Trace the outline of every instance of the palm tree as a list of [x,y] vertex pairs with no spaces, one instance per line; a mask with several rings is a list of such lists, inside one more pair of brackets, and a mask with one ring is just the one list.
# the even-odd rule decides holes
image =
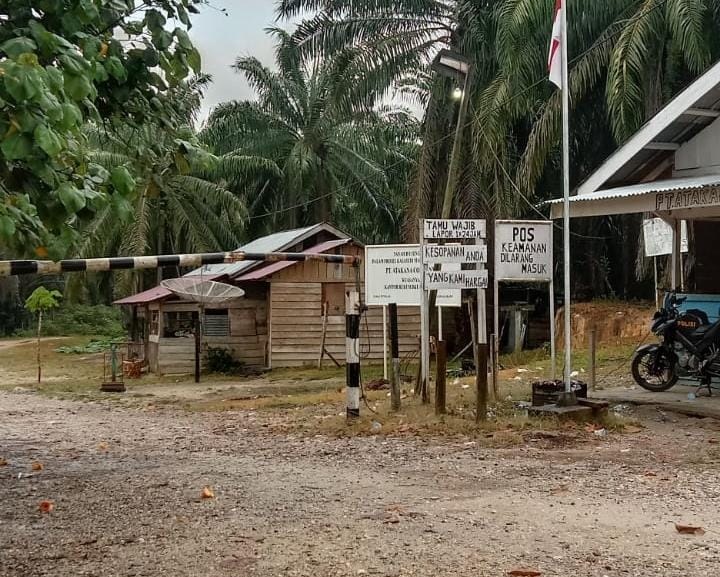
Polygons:
[[[177,111],[187,110],[187,125],[172,130],[151,121],[135,127],[124,123],[107,126],[91,125],[86,128],[90,149],[89,156],[98,165],[114,175],[126,176],[128,186],[127,195],[114,195],[110,202],[100,207],[82,229],[81,240],[74,250],[78,256],[132,255],[216,251],[236,248],[244,237],[247,210],[242,198],[229,189],[230,176],[236,174],[233,158],[219,159],[209,153],[198,140],[191,123],[199,104],[197,95],[208,79],[200,77],[177,94]],[[135,290],[141,276],[135,275]]]
[[[470,93],[470,121],[465,128],[462,164],[455,209],[455,216],[537,216],[529,205],[555,194],[560,182],[559,161],[560,95],[546,82],[546,61],[554,0],[403,0],[363,2],[336,0],[283,0],[278,7],[279,17],[296,17],[309,10],[315,13],[300,25],[294,35],[296,43],[307,53],[325,54],[354,47],[392,55],[417,54],[419,63],[386,70],[378,90],[407,79],[425,66],[441,47],[461,52],[472,61],[474,71]],[[720,1],[709,0],[574,0],[570,7],[569,22],[570,30],[573,182],[579,182],[670,97],[720,55]],[[439,215],[455,109],[448,100],[451,86],[440,78],[425,84],[427,104],[424,121],[423,147],[411,191],[412,216],[418,217]],[[593,249],[601,249],[604,243],[593,243]],[[609,220],[605,227],[617,226]]]
[[[289,227],[320,221],[333,221],[350,232],[373,236],[395,236],[403,199],[397,192],[405,188],[397,174],[406,176],[414,160],[417,137],[417,123],[407,111],[375,105],[383,93],[378,78],[385,74],[385,65],[367,68],[368,53],[360,49],[341,50],[328,59],[304,58],[288,33],[275,28],[271,32],[277,38],[276,73],[251,56],[238,58],[233,67],[247,78],[257,93],[258,101],[235,101],[222,104],[213,110],[201,137],[220,158],[260,159],[277,168],[278,177],[269,178],[260,185],[257,196],[248,204],[254,228],[272,230],[282,226]],[[387,170],[392,165],[393,177]]]

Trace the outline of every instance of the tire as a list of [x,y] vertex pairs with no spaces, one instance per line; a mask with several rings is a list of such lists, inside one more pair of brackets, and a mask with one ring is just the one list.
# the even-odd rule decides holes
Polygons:
[[671,388],[677,383],[678,377],[675,371],[674,364],[674,360],[664,348],[659,348],[641,350],[634,356],[631,369],[633,378],[638,385],[647,390],[653,392],[662,392]]

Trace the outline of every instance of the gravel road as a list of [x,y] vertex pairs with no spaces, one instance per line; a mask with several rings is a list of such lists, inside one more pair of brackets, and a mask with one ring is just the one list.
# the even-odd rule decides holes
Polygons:
[[[54,400],[30,394],[0,393],[0,457],[8,461],[0,470],[0,576],[69,576],[238,577],[247,576],[500,576],[517,569],[534,569],[546,576],[716,576],[720,565],[720,458],[717,423],[643,410],[647,428],[636,434],[561,443],[533,442],[511,449],[489,449],[466,439],[445,440],[379,436],[347,439],[304,438],[274,433],[265,414],[246,412],[215,414],[182,413],[171,409],[144,410],[107,404]],[[673,524],[704,526],[705,535],[680,535]],[[41,500],[52,500],[55,510],[44,514],[37,509]],[[199,498],[204,486],[213,488],[214,499]],[[32,462],[42,463],[43,470],[32,471]]]

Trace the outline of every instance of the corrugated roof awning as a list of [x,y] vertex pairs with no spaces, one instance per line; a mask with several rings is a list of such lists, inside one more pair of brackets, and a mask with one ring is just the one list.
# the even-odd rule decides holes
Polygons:
[[[274,273],[299,263],[290,261],[283,261],[281,262],[272,263],[235,278],[236,281],[250,281],[263,280]],[[326,241],[303,251],[304,254],[321,254],[333,249],[351,242],[350,238]]]
[[[137,305],[146,304],[167,298],[174,295],[171,291],[159,285],[147,290],[124,298],[116,301],[112,304],[119,305]],[[221,275],[208,275],[203,277],[197,276],[197,282],[219,279]]]
[[157,301],[172,295],[171,291],[168,290],[161,286],[157,286],[148,290],[114,301],[114,305],[134,305],[145,304]]
[[[708,215],[715,216],[720,205],[720,175],[702,176],[671,179],[603,190],[571,197],[570,202],[571,208],[570,213],[571,217],[581,217],[639,213],[652,213],[674,217],[678,213],[682,213],[682,218],[688,218],[687,214],[695,212],[698,219]],[[562,218],[563,199],[550,200],[552,218]]]

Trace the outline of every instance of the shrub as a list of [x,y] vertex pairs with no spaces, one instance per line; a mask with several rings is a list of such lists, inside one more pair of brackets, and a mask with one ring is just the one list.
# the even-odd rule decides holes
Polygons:
[[238,374],[242,369],[243,363],[233,358],[232,351],[221,347],[208,347],[207,353],[208,363],[208,368],[211,373],[228,374]]
[[[64,305],[46,314],[43,320],[43,336],[98,335],[113,337],[119,337],[125,335],[121,319],[121,312],[119,308],[102,305]],[[35,320],[27,330],[18,331],[18,335],[23,336],[36,334]]]

